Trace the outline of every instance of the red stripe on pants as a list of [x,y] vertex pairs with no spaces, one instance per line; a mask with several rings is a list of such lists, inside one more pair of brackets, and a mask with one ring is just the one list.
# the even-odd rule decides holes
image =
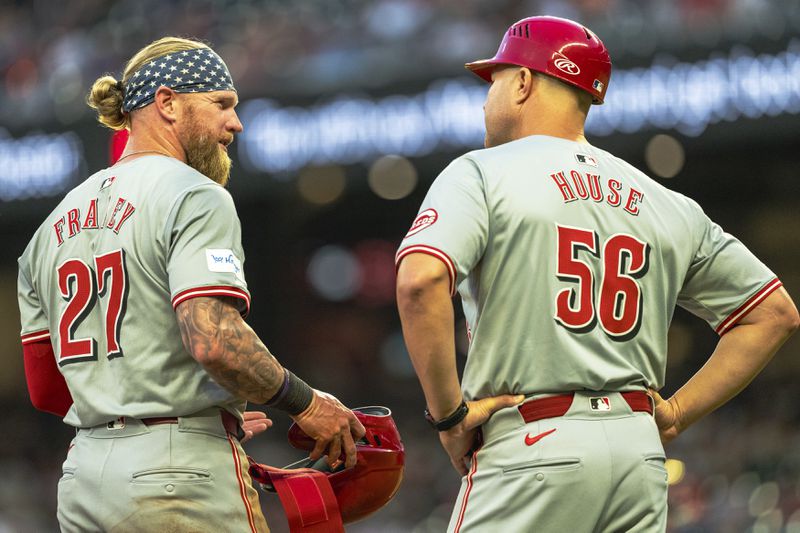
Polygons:
[[246,509],[248,520],[252,533],[258,533],[254,523],[252,511],[246,492],[246,488],[244,482],[241,472],[241,461],[235,444],[230,434],[227,437],[232,450],[232,452],[235,462],[235,467],[237,479],[239,485],[240,493]]

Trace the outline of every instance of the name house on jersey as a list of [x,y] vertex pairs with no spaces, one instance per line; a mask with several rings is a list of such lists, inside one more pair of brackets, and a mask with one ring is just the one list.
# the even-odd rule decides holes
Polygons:
[[644,194],[633,187],[628,187],[626,192],[622,182],[613,178],[602,179],[600,175],[587,172],[582,173],[576,170],[570,170],[568,179],[564,170],[549,175],[561,193],[564,203],[568,203],[578,200],[591,200],[598,203],[603,202],[614,208],[622,206],[624,211],[633,216],[639,216],[639,204],[643,202]]

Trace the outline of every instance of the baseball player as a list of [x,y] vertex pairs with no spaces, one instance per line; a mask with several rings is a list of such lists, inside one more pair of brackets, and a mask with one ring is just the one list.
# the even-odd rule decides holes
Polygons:
[[[777,277],[744,246],[707,218],[697,203],[658,184],[634,167],[587,142],[583,126],[591,104],[602,104],[612,68],[607,50],[595,34],[577,22],[551,17],[532,17],[511,25],[494,58],[467,64],[467,68],[491,84],[485,101],[486,148],[458,157],[435,180],[398,252],[398,304],[406,342],[427,401],[429,418],[463,483],[447,530],[523,532],[665,531],[667,484],[663,444],[735,395],[758,373],[798,325],[798,313]],[[707,321],[722,337],[704,367],[666,401],[655,392],[664,385],[667,332],[676,304]],[[451,295],[461,294],[470,346],[461,384],[456,372]]]
[[[66,459],[58,489],[58,520],[64,532],[107,531],[268,531],[240,442],[245,401],[265,403],[288,413],[315,442],[311,455],[335,466],[343,453],[346,467],[355,465],[355,443],[365,432],[355,415],[333,396],[314,390],[282,366],[243,320],[251,304],[244,274],[239,222],[231,196],[225,189],[230,167],[227,147],[242,128],[236,113],[237,94],[225,63],[211,48],[197,41],[167,37],[145,46],[128,63],[120,82],[109,76],[96,80],[88,99],[102,123],[114,129],[130,129],[130,139],[115,165],[96,173],[69,192],[39,228],[19,260],[19,299],[26,373],[34,406],[60,415],[77,430]],[[263,414],[251,414],[245,427],[253,435],[270,425]]]

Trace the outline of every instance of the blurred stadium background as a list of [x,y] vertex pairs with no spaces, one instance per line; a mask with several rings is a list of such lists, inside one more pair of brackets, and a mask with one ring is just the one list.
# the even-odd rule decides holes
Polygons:
[[[454,156],[483,145],[482,104],[486,88],[460,68],[464,61],[492,56],[504,30],[517,19],[537,14],[561,15],[581,21],[600,35],[609,48],[615,65],[606,104],[590,112],[589,140],[635,164],[667,186],[698,200],[715,220],[746,243],[777,272],[791,294],[800,298],[800,213],[798,175],[800,164],[800,3],[796,0],[397,0],[223,1],[8,0],[0,2],[0,309],[0,407],[6,419],[0,449],[0,532],[55,532],[55,489],[71,431],[59,421],[30,407],[24,383],[15,292],[16,260],[38,224],[72,185],[107,164],[110,134],[96,123],[83,99],[94,79],[104,72],[119,74],[126,59],[147,42],[168,34],[207,39],[226,58],[240,92],[240,115],[246,130],[235,143],[232,190],[242,223],[247,277],[254,299],[249,321],[282,362],[319,388],[333,392],[348,405],[383,404],[392,407],[407,448],[407,477],[397,497],[376,515],[347,529],[356,532],[433,532],[444,530],[460,482],[421,415],[425,403],[405,352],[394,302],[394,253],[431,181]],[[800,532],[800,400],[798,390],[800,340],[795,338],[742,395],[670,445],[670,532]],[[667,395],[703,364],[717,337],[704,323],[678,310],[670,334]],[[299,457],[285,441],[286,417],[274,412],[276,426],[247,448],[260,461],[282,466]],[[287,530],[276,496],[261,497],[274,532]],[[463,363],[466,334],[459,329],[459,359]]]

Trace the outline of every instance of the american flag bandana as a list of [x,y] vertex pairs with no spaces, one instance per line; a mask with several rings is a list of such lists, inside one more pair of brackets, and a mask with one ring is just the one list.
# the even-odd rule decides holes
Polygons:
[[124,88],[123,111],[127,113],[153,103],[157,89],[161,86],[165,86],[179,93],[188,93],[235,90],[231,76],[225,63],[213,50],[205,48],[174,52],[158,57],[141,67],[128,81]]

